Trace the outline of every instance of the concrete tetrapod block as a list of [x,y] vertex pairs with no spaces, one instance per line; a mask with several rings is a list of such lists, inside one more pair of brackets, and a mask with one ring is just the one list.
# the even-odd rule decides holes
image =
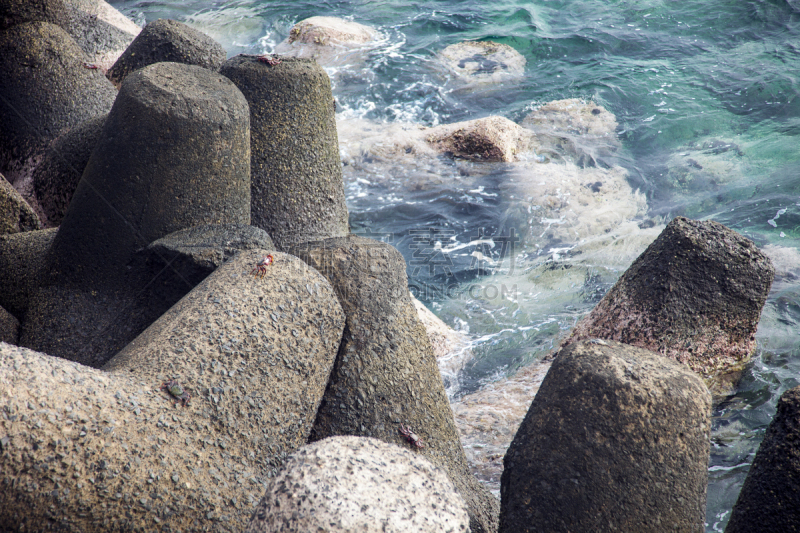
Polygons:
[[29,187],[30,174],[47,144],[65,128],[77,125],[88,119],[108,113],[118,93],[100,72],[85,68],[85,54],[61,27],[44,22],[29,22],[17,25],[0,32],[0,92],[3,96],[0,109],[0,170],[18,190]]
[[197,226],[175,232],[155,241],[143,249],[137,252],[131,262],[132,268],[140,268],[144,272],[149,272],[153,282],[146,289],[150,296],[150,300],[163,306],[170,307],[226,261],[242,250],[258,249],[273,251],[274,245],[268,235],[261,229],[246,225],[225,224]]
[[53,355],[69,357],[92,366],[100,366],[155,319],[140,296],[142,289],[154,280],[148,274],[127,268],[135,251],[174,231],[204,224],[250,224],[249,149],[249,109],[242,93],[227,79],[202,67],[174,63],[159,63],[140,70],[127,77],[103,127],[103,133],[85,169],[51,249],[50,272],[34,298],[22,328],[20,344]]
[[29,300],[36,292],[47,265],[46,258],[50,247],[55,237],[57,229],[53,228],[48,230],[31,231],[0,236],[0,305],[21,320],[27,310]]
[[[243,531],[270,478],[288,454],[305,444],[334,360],[345,319],[328,281],[297,259],[279,253],[262,279],[249,274],[264,251],[256,250],[241,253],[221,267],[156,322],[102,370],[0,343],[0,510],[0,530],[57,531]],[[192,396],[185,405],[160,386],[173,378]]]
[[276,477],[271,480],[246,533],[301,533],[323,531],[334,533],[354,532],[373,533],[456,533],[469,531],[469,521],[463,501],[444,472],[416,453],[374,439],[359,437],[332,437],[306,446],[293,454]]
[[782,394],[777,406],[777,411],[766,433],[748,473],[726,528],[725,533],[753,533],[796,532],[800,531],[800,387],[796,387]]
[[32,208],[5,178],[1,173],[0,176],[0,235],[31,231],[40,229],[41,225],[39,218]]
[[251,116],[252,224],[265,230],[282,250],[295,243],[349,234],[348,212],[345,201],[342,173],[330,80],[324,70],[311,59],[281,57],[276,65],[260,61],[256,57],[239,55],[228,60],[219,71],[237,85],[249,102]]
[[18,24],[39,21],[59,25],[68,17],[69,10],[62,0],[3,0],[0,4],[0,30],[4,30]]
[[67,7],[69,14],[68,20],[60,24],[76,41],[89,57],[91,62],[104,72],[108,70],[141,31],[140,27],[104,0],[68,0]]
[[[495,532],[500,503],[483,488],[470,472],[428,336],[410,299],[404,259],[396,249],[384,243],[351,235],[345,238],[334,238],[295,247],[292,252],[324,275],[334,288],[347,317],[341,347],[311,435],[311,442],[335,435],[368,436],[411,449],[445,470],[467,504],[472,533]],[[410,427],[420,438],[424,448],[417,448],[400,433],[400,425]]]
[[225,60],[226,54],[221,45],[208,36],[178,21],[166,19],[159,19],[147,24],[109,70],[107,76],[116,86],[120,86],[125,78],[132,72],[152,64],[163,62],[173,62],[200,66],[216,72]]
[[588,338],[612,339],[657,352],[687,365],[710,382],[713,390],[724,388],[725,374],[740,371],[749,360],[755,348],[755,334],[762,310],[774,277],[774,269],[769,258],[760,251],[752,241],[716,222],[708,221],[702,222],[676,216],[659,236],[634,262],[588,316],[579,322],[564,345]]
[[77,126],[69,129],[57,137],[47,148],[40,163],[32,173],[32,186],[39,206],[45,218],[44,222],[47,227],[55,227],[61,224],[84,170],[95,147],[100,140],[107,115],[102,115],[88,120]]
[[19,321],[11,314],[0,306],[0,342],[3,342],[16,345],[19,333]]
[[671,531],[704,532],[709,450],[711,396],[699,377],[679,363],[640,348],[600,339],[573,344],[559,351],[506,454],[501,482],[500,532],[566,531],[577,532],[625,531],[638,533]]

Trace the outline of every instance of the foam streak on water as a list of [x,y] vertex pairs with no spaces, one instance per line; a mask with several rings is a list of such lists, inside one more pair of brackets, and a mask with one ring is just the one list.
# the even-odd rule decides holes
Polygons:
[[[276,51],[295,23],[312,15],[338,16],[376,29],[379,37],[367,47],[323,60],[333,84],[348,206],[354,231],[395,245],[407,260],[410,288],[427,307],[466,338],[454,356],[443,356],[442,370],[470,459],[478,476],[496,492],[501,458],[543,375],[538,363],[600,298],[673,216],[715,219],[753,239],[775,262],[778,275],[759,327],[759,351],[736,393],[714,408],[706,531],[723,531],[746,472],[782,392],[798,384],[800,357],[798,353],[800,236],[800,79],[800,15],[791,8],[797,0],[734,2],[719,0],[608,2],[604,0],[501,0],[489,3],[448,0],[342,2],[239,0],[235,2],[127,0],[111,3],[139,23],[169,16],[212,35],[232,54]],[[432,151],[423,128],[498,114],[536,132],[536,140],[509,163],[480,163],[452,159]],[[468,79],[438,58],[444,47],[467,40],[490,40],[512,47],[527,61],[520,76],[510,66],[490,79]],[[479,73],[491,71],[491,60],[462,61]]]

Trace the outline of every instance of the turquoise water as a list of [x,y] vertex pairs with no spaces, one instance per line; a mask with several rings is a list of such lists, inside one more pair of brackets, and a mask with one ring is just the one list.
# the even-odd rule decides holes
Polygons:
[[[540,1],[295,2],[242,1],[238,2],[140,0],[111,3],[140,24],[163,17],[187,22],[217,39],[231,54],[271,52],[296,22],[312,15],[340,16],[380,30],[382,38],[361,61],[329,69],[341,115],[340,137],[350,118],[389,124],[404,122],[429,126],[499,114],[519,123],[536,105],[568,98],[591,99],[616,115],[622,148],[606,163],[626,168],[628,183],[647,197],[646,213],[611,231],[615,240],[597,244],[576,263],[564,262],[578,243],[546,235],[527,217],[514,183],[515,165],[435,161],[428,163],[376,160],[368,155],[345,167],[346,188],[353,229],[389,241],[407,257],[412,290],[445,321],[473,338],[473,356],[459,373],[445,377],[454,400],[541,358],[598,300],[666,221],[677,215],[717,220],[748,236],[778,259],[779,274],[758,329],[759,352],[735,394],[715,408],[706,530],[721,532],[780,394],[799,383],[798,320],[800,209],[800,101],[797,97],[800,66],[800,16],[784,1]],[[465,85],[442,69],[435,56],[445,46],[465,40],[491,40],[511,46],[527,59],[525,77],[499,86]],[[480,249],[491,260],[476,265],[472,254],[481,235],[506,236],[516,230],[513,255],[496,246]],[[419,267],[419,243],[440,241],[452,251],[436,268]],[[512,298],[502,298],[503,287],[516,289]]]

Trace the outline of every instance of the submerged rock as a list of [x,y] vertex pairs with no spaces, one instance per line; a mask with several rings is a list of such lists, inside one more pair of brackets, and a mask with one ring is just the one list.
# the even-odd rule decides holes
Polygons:
[[616,342],[597,340],[573,344],[559,351],[504,459],[505,469],[502,476],[500,532],[555,531],[629,531],[633,532],[700,531],[704,529],[708,471],[711,397],[700,378],[680,364],[648,351]]
[[561,156],[569,159],[579,167],[610,166],[614,162],[609,158],[622,146],[616,132],[618,124],[615,116],[602,106],[590,101],[578,99],[566,99],[549,102],[536,108],[523,119],[520,125],[535,133],[540,143]]
[[466,41],[451,45],[442,50],[439,55],[441,62],[457,75],[470,81],[487,82],[495,83],[522,77],[527,62],[524,56],[511,47],[507,45],[490,41]]
[[278,474],[269,482],[266,492],[247,529],[246,533],[298,532],[325,531],[329,532],[400,533],[412,532],[431,533],[469,531],[469,521],[463,500],[443,471],[417,453],[371,438],[338,436],[329,438],[307,445],[292,455]]
[[493,116],[484,118],[434,127],[427,131],[426,139],[436,151],[453,156],[476,161],[499,162],[510,162],[518,160],[521,154],[534,150],[541,146],[534,135],[508,119],[498,116]]
[[326,66],[351,63],[355,62],[360,63],[365,59],[365,54],[379,37],[378,32],[370,27],[354,22],[335,17],[321,16],[314,16],[299,22],[291,29],[288,38],[276,46],[275,52],[282,55],[296,57],[313,58],[321,64]]
[[725,533],[762,533],[800,531],[800,387],[796,387],[782,394],[777,406],[777,411],[767,431],[750,468],[726,528]]
[[712,383],[714,390],[726,387],[722,384],[731,377],[726,374],[741,372],[755,350],[755,331],[775,273],[771,261],[748,239],[716,222],[711,221],[701,222],[676,216],[661,234],[630,267],[587,317],[578,323],[564,345],[590,338],[613,339],[651,350],[687,365]]

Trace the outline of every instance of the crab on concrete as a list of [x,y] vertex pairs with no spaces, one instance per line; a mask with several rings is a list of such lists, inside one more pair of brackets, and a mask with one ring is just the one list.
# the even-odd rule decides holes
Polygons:
[[400,424],[399,428],[399,432],[405,437],[407,441],[415,447],[420,449],[425,447],[425,446],[420,437],[414,433],[411,427]]
[[256,57],[259,62],[265,63],[271,66],[275,66],[281,63],[281,59],[276,56],[271,56],[268,54],[263,54]]
[[251,274],[257,277],[263,278],[266,274],[268,266],[274,261],[274,257],[270,254],[267,254],[267,256],[263,257],[259,263],[251,270]]
[[165,390],[178,401],[184,403],[182,404],[187,405],[191,397],[189,393],[180,385],[178,381],[173,379],[166,382],[161,385],[160,390]]

